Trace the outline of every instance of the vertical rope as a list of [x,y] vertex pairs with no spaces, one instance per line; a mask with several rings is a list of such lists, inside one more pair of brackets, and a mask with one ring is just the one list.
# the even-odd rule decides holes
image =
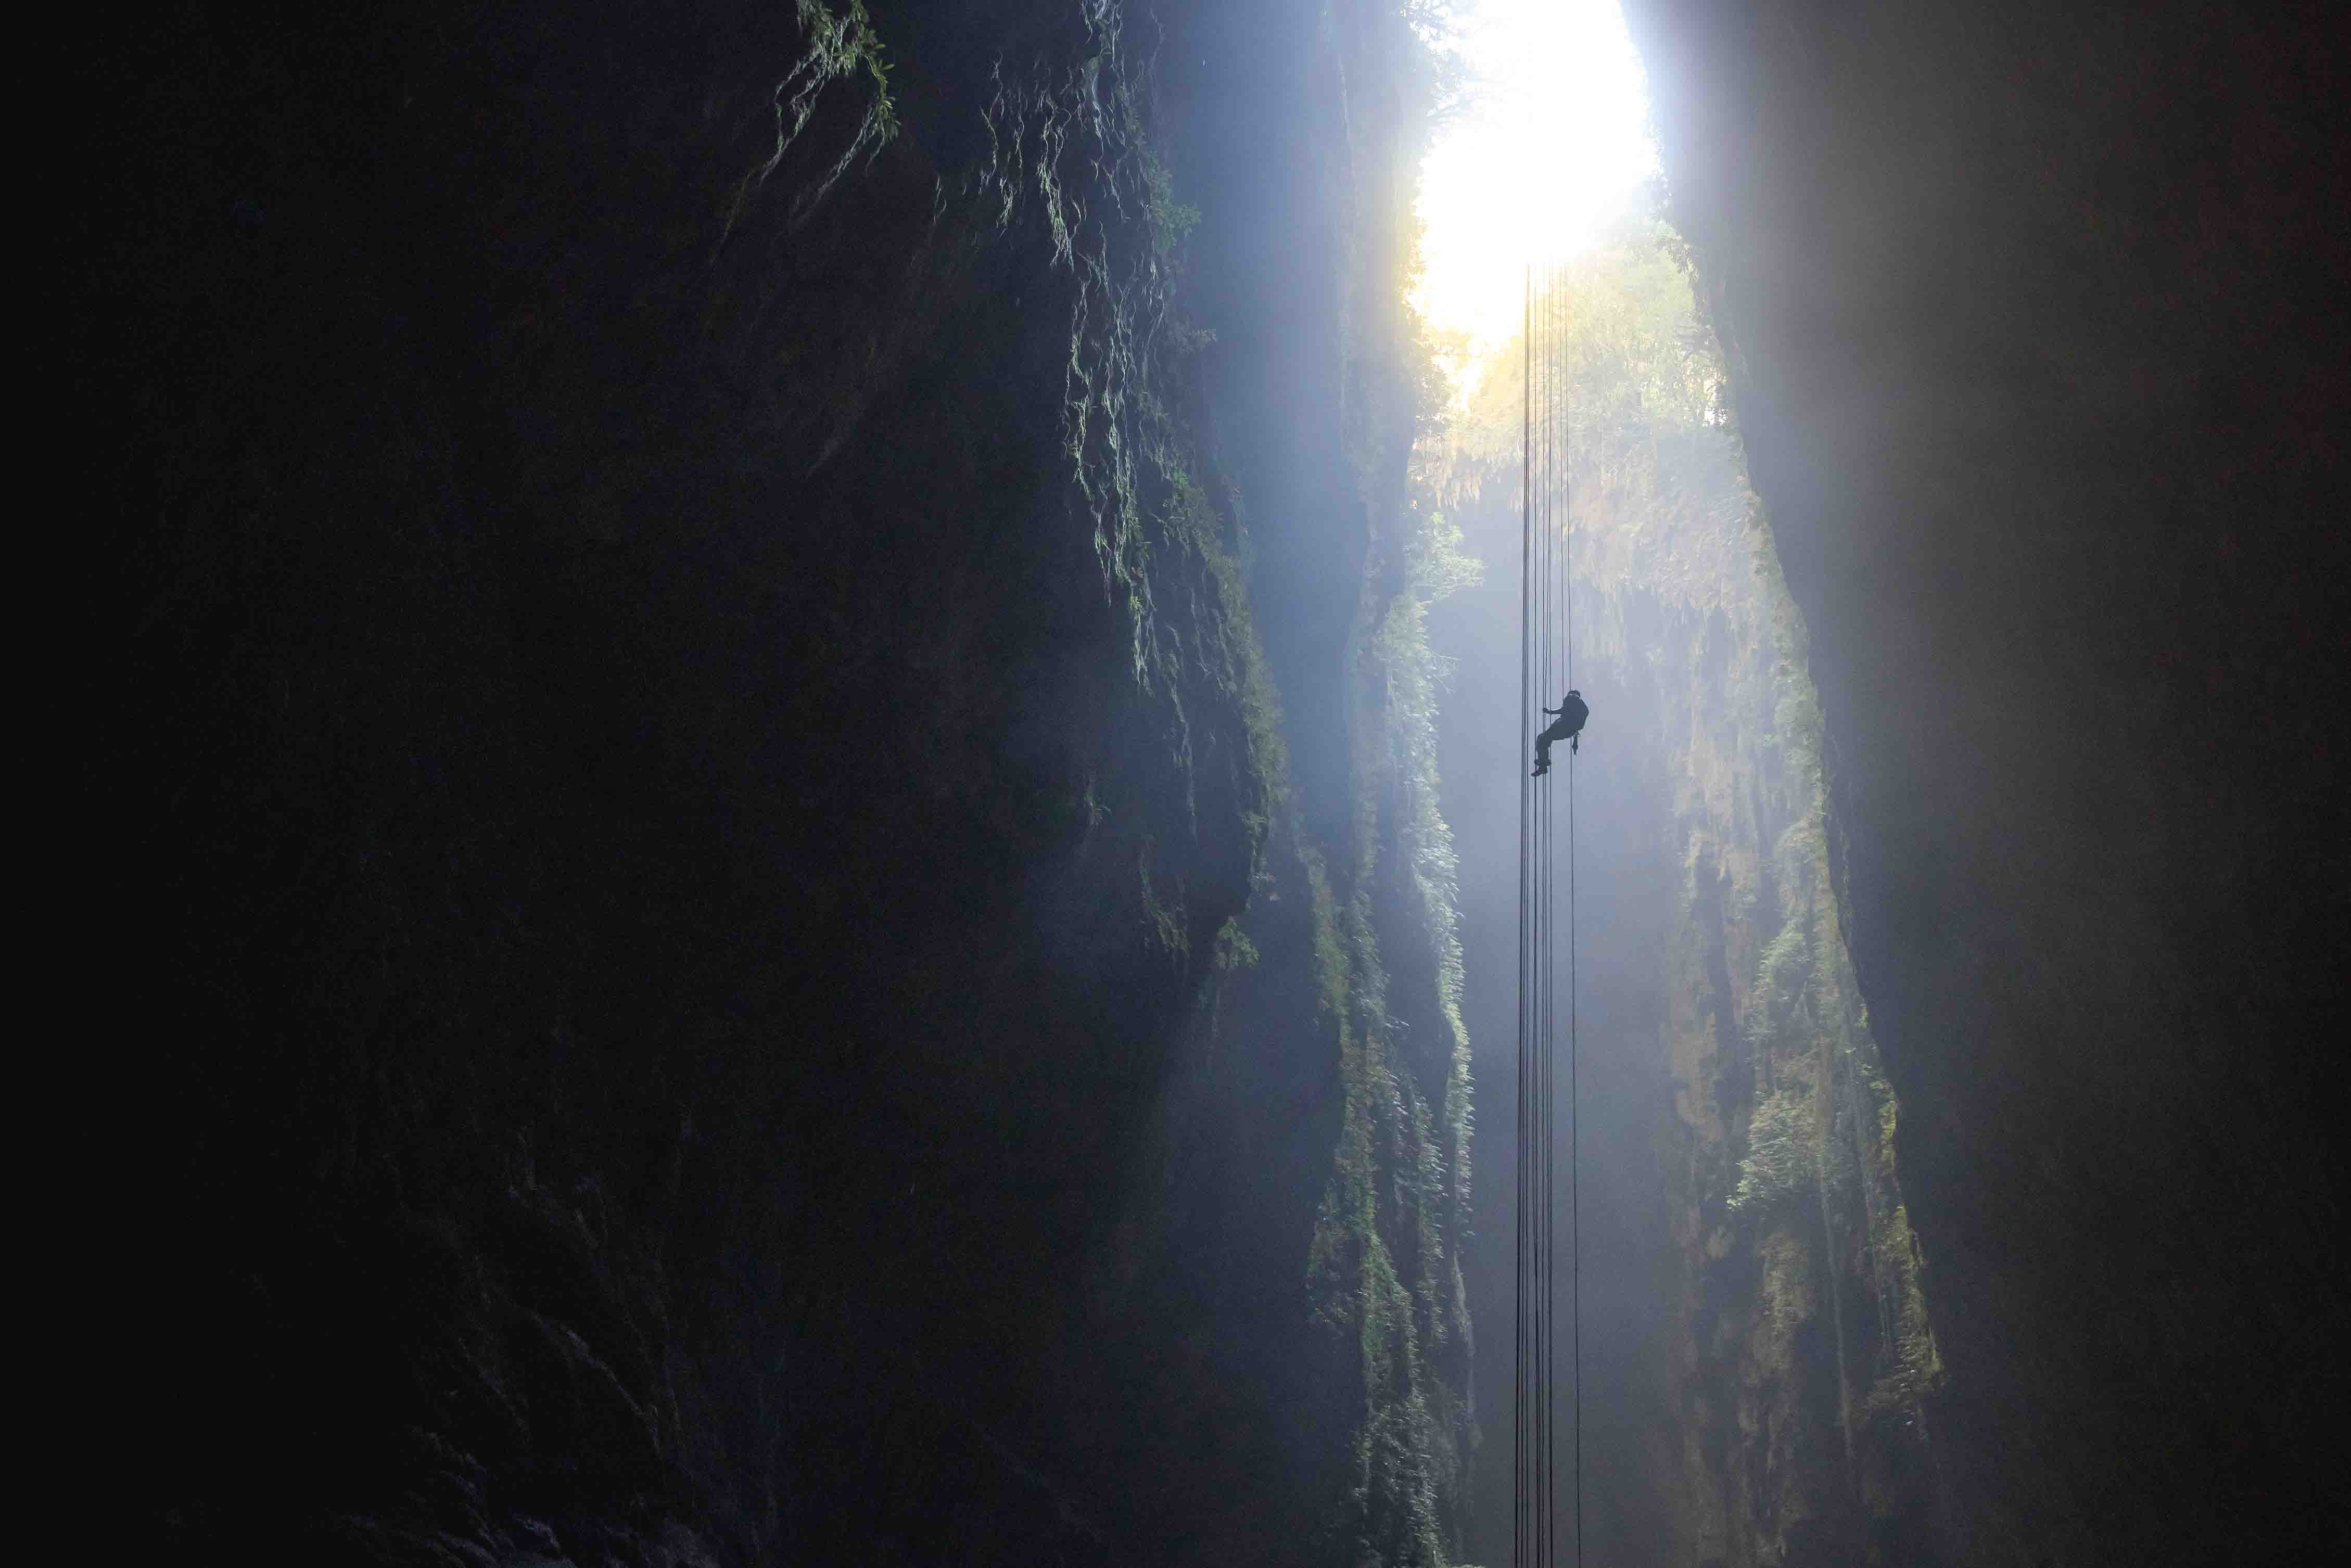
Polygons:
[[[1556,1293],[1558,897],[1552,794],[1546,779],[1520,772],[1518,1016],[1518,1201],[1515,1262],[1514,1484],[1513,1562],[1517,1568],[1554,1568],[1559,1554],[1555,1368],[1558,1347]],[[1573,689],[1573,606],[1572,378],[1567,358],[1569,308],[1563,267],[1527,267],[1522,302],[1521,723],[1542,727],[1542,696]],[[1583,1563],[1581,1427],[1580,1148],[1575,933],[1574,756],[1570,750],[1566,789],[1568,1118],[1572,1237],[1570,1337],[1574,1552],[1577,1568]]]
[[[1556,1435],[1556,1208],[1558,897],[1553,799],[1546,779],[1520,772],[1518,1017],[1518,1207],[1515,1262],[1514,1477],[1513,1562],[1517,1568],[1553,1568],[1558,1559],[1560,1515]],[[1541,728],[1542,696],[1573,690],[1572,375],[1566,350],[1570,306],[1563,267],[1528,267],[1522,308],[1521,722]],[[1575,917],[1574,759],[1570,750],[1566,783],[1567,1112],[1571,1192],[1570,1313],[1573,1525],[1576,1568],[1583,1563],[1581,1400],[1581,1200],[1579,1042]]]
[[[1551,1555],[1542,1527],[1548,1523],[1550,1500],[1544,1477],[1550,1394],[1547,1365],[1551,1330],[1541,1284],[1552,1234],[1541,1206],[1544,1194],[1544,1045],[1550,1014],[1547,912],[1547,783],[1536,781],[1534,854],[1537,1006],[1530,1045],[1529,1145],[1524,1158],[1529,1173],[1526,1197],[1531,1230],[1540,1238],[1530,1303],[1535,1324],[1532,1349],[1540,1397],[1535,1417],[1537,1440],[1528,1480],[1537,1521],[1535,1568],[1550,1568]],[[1540,710],[1549,678],[1550,562],[1548,528],[1549,457],[1549,406],[1548,268],[1540,272],[1535,313],[1536,494],[1537,617],[1533,632],[1538,708],[1527,722],[1539,727],[1543,722]]]
[[[1580,1259],[1581,1255],[1581,1186],[1578,1064],[1574,798],[1576,751],[1572,744],[1568,763],[1567,790],[1569,1089],[1568,1106],[1571,1194],[1571,1342],[1573,1502],[1576,1568],[1584,1564],[1582,1497]],[[1562,396],[1561,413],[1562,543],[1562,690],[1574,689],[1572,590],[1573,515],[1573,451],[1572,401]],[[1563,343],[1565,302],[1562,290],[1562,340]]]
[[[1555,1149],[1556,903],[1552,791],[1547,775],[1541,790],[1544,1010],[1541,1038],[1541,1190],[1540,1206],[1544,1239],[1542,1259],[1544,1435],[1541,1484],[1544,1521],[1544,1565],[1556,1562],[1557,1516],[1555,1426],[1556,1291]],[[1546,553],[1543,686],[1549,689],[1558,617],[1556,507],[1558,451],[1555,438],[1557,413],[1556,268],[1547,277],[1543,313],[1545,328],[1545,478],[1542,525]]]
[[[1534,888],[1532,914],[1535,934],[1536,1003],[1529,1048],[1529,1142],[1525,1155],[1529,1224],[1536,1244],[1529,1308],[1532,1322],[1533,1447],[1528,1480],[1536,1568],[1548,1568],[1549,1558],[1542,1534],[1544,1496],[1541,1481],[1548,1394],[1545,1368],[1548,1328],[1541,1290],[1541,1268],[1550,1236],[1541,1220],[1541,1041],[1549,1005],[1543,896],[1544,786],[1535,783]],[[1536,319],[1536,511],[1533,522],[1537,566],[1537,610],[1533,631],[1538,709],[1548,675],[1546,631],[1549,607],[1548,543],[1544,528],[1543,502],[1547,486],[1548,422],[1547,392],[1548,346],[1541,307],[1543,277],[1539,272]],[[1539,715],[1528,722],[1541,725]]]
[[[1530,1271],[1531,1262],[1526,1163],[1531,1141],[1529,1105],[1531,966],[1530,883],[1531,868],[1533,780],[1522,770],[1520,777],[1520,858],[1517,1051],[1517,1194],[1514,1265],[1513,1507],[1513,1568],[1529,1568],[1532,1563],[1530,1521]],[[1521,722],[1525,723],[1533,673],[1531,665],[1534,581],[1532,475],[1533,276],[1530,267],[1525,279],[1522,329],[1525,380],[1522,392]]]

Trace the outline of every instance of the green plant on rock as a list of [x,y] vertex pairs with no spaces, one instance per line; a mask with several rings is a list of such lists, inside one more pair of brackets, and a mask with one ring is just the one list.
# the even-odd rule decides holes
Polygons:
[[1819,1140],[1810,1090],[1783,1089],[1766,1097],[1750,1120],[1748,1151],[1740,1163],[1740,1178],[1728,1202],[1733,1211],[1760,1212],[1813,1189],[1819,1168],[1815,1152]]

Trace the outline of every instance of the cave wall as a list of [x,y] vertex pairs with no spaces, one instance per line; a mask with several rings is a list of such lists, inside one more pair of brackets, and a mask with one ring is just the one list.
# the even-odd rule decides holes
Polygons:
[[[1185,83],[1153,75],[1171,26],[1087,4],[709,4],[655,11],[413,5],[294,19],[204,11],[99,23],[74,67],[89,98],[125,103],[84,148],[59,306],[74,428],[92,442],[89,612],[111,632],[94,680],[106,714],[75,778],[103,834],[70,905],[139,975],[103,1025],[129,1145],[115,1228],[96,1226],[109,1364],[155,1459],[131,1512],[179,1561],[247,1560],[261,1541],[330,1562],[1087,1561],[1115,1541],[1155,1561],[1352,1559],[1366,1516],[1394,1521],[1399,1557],[1442,1541],[1416,1464],[1457,1441],[1452,1421],[1368,1480],[1346,1468],[1364,1423],[1429,1391],[1412,1364],[1374,1385],[1316,1318],[1308,1259],[1340,1157],[1342,1056],[1310,921],[1261,1000],[1206,1005],[1254,891],[1311,908],[1244,547],[1278,538],[1292,579],[1341,583],[1340,632],[1283,663],[1290,711],[1353,723],[1349,638],[1363,604],[1387,605],[1364,485],[1400,465],[1414,418],[1385,290],[1410,98],[1401,20],[1382,7],[1280,13],[1289,78],[1321,89],[1265,99],[1259,162],[1304,169],[1334,238],[1304,280],[1249,256],[1179,301],[1192,207],[1175,175]],[[1275,455],[1248,477],[1270,494],[1353,496],[1311,515],[1246,508],[1218,444],[1212,329],[1245,311],[1323,342],[1351,442]],[[1343,745],[1321,811],[1344,880],[1382,852],[1345,841],[1358,793]],[[1232,17],[1183,36],[1215,63],[1266,39]],[[1370,1195],[1401,1154],[1384,1144],[1350,1177]],[[1393,1203],[1350,1234],[1405,1237]]]
[[2351,1537],[2327,1434],[2344,1390],[2338,1052],[2329,1043],[2345,998],[2345,568],[2342,138],[2330,104],[2342,42],[2322,7],[1639,4],[1627,13],[1650,75],[1674,221],[1691,245],[1781,563],[1807,625],[1824,717],[1834,864],[1860,986],[1903,1109],[1898,1156],[1950,1378],[1935,1426],[1957,1487],[1947,1551],[1980,1562],[2314,1561]]

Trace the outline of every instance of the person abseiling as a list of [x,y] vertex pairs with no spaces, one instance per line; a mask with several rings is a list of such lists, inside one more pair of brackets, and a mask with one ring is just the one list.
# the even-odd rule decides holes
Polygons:
[[1577,690],[1570,689],[1559,708],[1543,708],[1544,715],[1556,715],[1555,721],[1539,733],[1535,739],[1536,755],[1533,777],[1547,775],[1551,766],[1550,751],[1553,743],[1561,739],[1567,739],[1572,753],[1576,751],[1580,732],[1589,716],[1589,709]]

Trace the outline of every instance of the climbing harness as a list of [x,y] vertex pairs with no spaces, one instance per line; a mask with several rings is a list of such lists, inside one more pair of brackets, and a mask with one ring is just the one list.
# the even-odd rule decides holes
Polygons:
[[[1530,776],[1520,765],[1518,1006],[1518,1134],[1514,1422],[1514,1568],[1553,1568],[1560,1559],[1554,1364],[1558,1338],[1555,1281],[1557,1083],[1559,912],[1555,872],[1559,851],[1549,773]],[[1546,694],[1573,688],[1569,560],[1571,528],[1565,278],[1556,268],[1526,274],[1524,310],[1525,390],[1522,416],[1521,734],[1533,735]],[[1573,1564],[1583,1565],[1580,1367],[1580,1189],[1577,1140],[1573,749],[1570,748],[1564,792],[1567,1113],[1570,1286],[1567,1323]]]

